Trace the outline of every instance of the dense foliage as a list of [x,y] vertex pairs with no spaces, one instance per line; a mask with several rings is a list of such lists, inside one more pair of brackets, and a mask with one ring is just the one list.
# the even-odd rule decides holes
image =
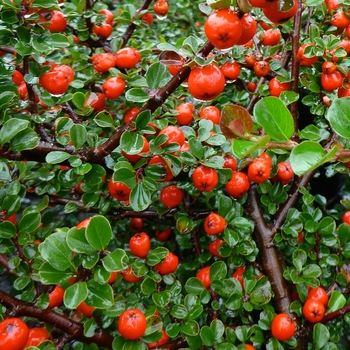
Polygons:
[[88,349],[141,350],[150,348],[167,349],[313,349],[328,350],[349,348],[349,294],[350,220],[347,179],[350,166],[350,74],[350,23],[347,1],[327,0],[253,0],[101,1],[83,0],[0,0],[0,305],[0,347],[11,349]]

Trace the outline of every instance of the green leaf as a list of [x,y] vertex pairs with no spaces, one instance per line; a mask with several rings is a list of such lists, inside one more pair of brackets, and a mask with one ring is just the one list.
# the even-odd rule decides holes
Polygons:
[[266,134],[270,136],[272,140],[284,142],[288,141],[294,133],[294,124],[292,115],[288,109],[280,99],[276,97],[270,96],[262,99],[255,104],[253,113],[256,120],[265,130]]
[[198,278],[194,277],[190,277],[186,282],[185,287],[186,292],[191,294],[198,295],[203,292],[204,289],[205,291],[205,287],[203,285],[203,284]]
[[166,290],[163,291],[158,293],[156,293],[152,294],[152,298],[154,302],[158,307],[163,308],[167,306],[171,301],[172,295],[170,291]]
[[144,146],[144,141],[141,135],[138,134],[127,130],[128,131],[124,131],[120,139],[120,145],[123,151],[127,153],[127,154],[134,155],[139,154],[142,150]]
[[[143,337],[146,336],[148,336],[157,332],[161,333],[163,326],[162,318],[161,317],[154,315],[150,315],[152,316],[147,316],[146,321],[147,319],[147,325],[145,333]],[[159,340],[158,336],[157,337]]]
[[103,112],[99,112],[94,118],[94,122],[100,127],[105,128],[109,128],[114,126],[113,118],[112,117],[110,113]]
[[11,139],[10,144],[11,149],[16,152],[20,152],[24,150],[29,150],[35,148],[39,142],[39,138],[35,131],[33,129],[27,128],[18,133]]
[[41,254],[43,259],[47,261],[52,266],[56,269],[60,271],[64,271],[68,269],[75,270],[73,263],[73,253],[69,248],[66,242],[66,234],[63,232],[55,232],[46,238],[39,246],[39,251]]
[[339,98],[334,100],[328,110],[326,116],[330,123],[334,131],[339,135],[347,139],[350,139],[350,131],[348,127],[350,120],[350,107],[349,105],[350,101],[350,97],[345,97],[343,98]]
[[[25,120],[14,118],[10,118],[12,119],[7,120],[0,130],[0,144],[3,145],[11,140],[20,132],[26,129],[29,123],[27,120]],[[3,95],[2,93],[1,96]]]
[[145,277],[141,283],[141,284],[140,288],[143,294],[147,296],[152,295],[156,290],[157,286],[156,282],[151,279],[152,278]]
[[184,319],[187,317],[188,313],[187,308],[182,304],[177,304],[173,306],[170,311],[170,315],[171,315],[177,319]]
[[45,159],[48,164],[58,164],[66,160],[70,157],[70,154],[67,153],[62,151],[53,151],[47,154]]
[[3,238],[8,239],[12,238],[16,235],[17,231],[16,228],[12,222],[8,221],[5,221],[0,223],[0,238]]
[[329,331],[327,327],[321,323],[316,323],[313,329],[313,339],[315,346],[316,344],[316,349],[320,349],[324,347],[328,341],[330,337],[330,335]]
[[329,300],[328,305],[329,309],[327,313],[330,313],[336,311],[340,309],[346,305],[346,299],[344,295],[340,292],[336,290],[334,291],[333,291]]
[[114,298],[113,291],[112,287],[108,284],[100,284],[94,280],[90,280],[87,285],[88,289],[88,295],[86,300],[87,300],[88,305],[92,306],[96,308],[105,309],[113,306],[114,302]]
[[180,331],[184,334],[190,336],[195,336],[199,334],[199,330],[200,330],[198,323],[194,320],[186,320],[180,327]]
[[336,229],[336,223],[334,219],[328,216],[324,218],[323,217],[318,226],[318,232],[322,235],[328,235],[333,233]]
[[71,140],[75,148],[77,148],[77,149],[83,146],[83,145],[86,141],[87,137],[87,133],[86,129],[83,125],[79,124],[74,124],[70,129],[70,134]]
[[251,154],[256,150],[263,148],[270,140],[270,136],[266,135],[265,135],[257,141],[249,141],[237,139],[233,139],[232,148],[233,154],[239,159]]
[[71,309],[75,309],[78,307],[81,302],[85,300],[88,294],[88,291],[86,282],[77,282],[65,289],[64,299],[64,303],[66,307]]
[[154,62],[148,69],[146,73],[146,80],[149,88],[154,89],[156,89],[164,85],[164,77],[168,71],[167,67],[159,62]]
[[141,103],[148,101],[150,97],[149,96],[143,89],[137,88],[131,88],[125,93],[125,97],[127,101]]
[[[124,183],[127,187],[132,188],[134,188],[136,184],[136,181],[134,171],[126,168],[120,168],[116,170],[113,175],[113,181],[116,182],[120,182]],[[131,165],[129,162],[128,165]]]
[[212,346],[215,340],[215,337],[213,332],[210,327],[206,326],[203,326],[200,331],[200,335],[204,345],[207,346]]
[[105,269],[109,272],[116,272],[121,271],[127,267],[128,265],[128,258],[125,251],[119,248],[118,248],[113,251],[113,252],[106,256],[102,259],[102,263]]
[[[5,108],[15,99],[16,95],[14,92],[10,91],[5,91],[1,93],[0,94],[0,110],[4,109]],[[0,144],[2,144],[2,132],[0,129]],[[10,118],[5,124],[11,120],[15,119],[17,118]],[[16,120],[20,120],[22,121],[24,120],[18,119]],[[27,126],[26,124],[25,128]]]
[[318,265],[314,264],[309,264],[303,269],[302,276],[304,278],[316,278],[320,276],[322,272],[320,267]]
[[227,272],[227,266],[225,262],[221,261],[216,261],[211,265],[210,272],[210,279],[211,281],[218,280],[222,280],[226,278]]
[[154,266],[160,262],[168,255],[169,251],[167,248],[163,247],[158,247],[156,248],[151,250],[147,256],[147,265],[152,266]]
[[320,144],[312,141],[304,141],[292,150],[290,156],[290,163],[295,174],[302,175],[318,168],[323,164],[332,160],[337,152],[338,152],[338,148],[335,146],[327,153]]
[[213,331],[216,342],[217,340],[218,342],[223,335],[225,331],[225,327],[222,321],[218,319],[214,319],[211,323],[210,325],[210,329]]
[[85,235],[85,229],[80,229],[78,230],[74,227],[68,231],[67,234],[67,243],[71,250],[77,253],[90,255],[88,254],[94,254],[96,251],[88,242]]
[[267,277],[263,276],[257,282],[253,290],[250,295],[250,300],[251,304],[256,305],[264,305],[270,301],[273,295],[272,294],[271,285]]
[[139,212],[144,210],[148,208],[151,203],[151,194],[150,190],[146,187],[142,181],[138,181],[136,185],[132,190],[130,194],[130,204],[134,211]]
[[70,46],[70,42],[68,38],[62,34],[54,33],[55,34],[51,34],[47,39],[46,37],[46,42],[56,48],[62,48]]
[[87,227],[85,232],[86,238],[88,242],[91,246],[97,250],[104,250],[108,245],[112,238],[112,231],[111,226],[108,220],[104,216],[98,215],[94,215],[91,219]]
[[73,277],[73,273],[69,271],[66,272],[60,271],[51,266],[49,263],[46,262],[40,266],[39,273],[41,283],[46,284],[55,284],[55,285],[64,283],[64,282],[68,281],[69,278]]
[[204,153],[204,149],[202,144],[197,138],[191,137],[188,142],[190,149],[190,150],[195,157],[200,160],[203,159]]
[[41,217],[40,213],[31,213],[24,215],[21,219],[18,224],[19,231],[23,234],[29,234],[35,231],[39,226],[41,222]]

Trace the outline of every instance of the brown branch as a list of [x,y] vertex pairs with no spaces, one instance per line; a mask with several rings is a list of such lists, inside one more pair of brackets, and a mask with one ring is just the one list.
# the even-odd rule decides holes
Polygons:
[[91,337],[84,336],[84,326],[72,320],[49,309],[43,310],[35,306],[17,299],[1,290],[0,291],[0,303],[11,310],[11,315],[18,317],[23,316],[32,317],[44,322],[48,323],[62,330],[73,338],[79,340],[88,344],[95,343],[100,346],[112,349],[113,337],[107,333],[101,331],[97,332]]
[[[1,154],[1,156],[10,160],[28,160],[40,162],[44,162],[47,154],[53,151],[61,151],[66,152],[70,154],[75,154],[75,148],[69,145],[64,147],[55,145],[53,143],[42,141],[33,149],[20,152],[9,153]],[[81,160],[86,160],[82,152]]]
[[3,51],[1,52],[9,53],[14,55],[16,52],[16,50],[12,47],[0,46],[0,52]]
[[[297,52],[300,45],[299,43],[300,41],[301,17],[303,9],[303,4],[302,0],[298,0],[298,9],[296,14],[294,17],[294,26],[292,34],[292,55],[291,59],[292,63],[291,70],[291,90],[297,93],[299,92],[299,70],[300,64],[297,58]],[[294,122],[294,134],[292,138],[293,141],[299,141],[298,130],[298,100],[289,105],[289,109],[292,115]]]
[[123,42],[122,47],[125,47],[127,43],[128,42],[137,26],[135,25],[134,21],[139,13],[142,11],[147,9],[153,0],[145,0],[144,2],[138,10],[137,10],[135,15],[122,37]]
[[[175,209],[171,210],[164,214],[160,216],[155,210],[148,209],[140,212],[136,212],[132,210],[124,209],[111,209],[106,215],[111,216],[111,220],[120,220],[126,218],[132,218],[157,219],[164,219],[173,218],[178,211]],[[74,203],[81,211],[85,209],[81,201],[67,198],[54,197],[50,197],[49,201],[52,204],[58,204],[65,205],[69,203]],[[213,210],[204,209],[206,210],[188,211],[187,214],[194,220],[202,219],[208,216]],[[86,208],[86,212],[97,213],[99,210],[91,208]]]
[[340,317],[345,315],[346,313],[350,312],[350,305],[347,305],[342,308],[336,311],[330,313],[324,316],[324,317],[321,322],[324,323],[326,323]]
[[275,295],[276,308],[279,313],[285,313],[289,314],[289,307],[293,300],[287,284],[283,277],[283,270],[279,260],[280,256],[273,242],[273,230],[268,226],[264,220],[256,190],[256,186],[252,186],[249,191],[248,204],[248,212],[255,225],[255,233],[256,239],[260,252],[260,256],[263,269],[270,282]]
[[279,230],[283,224],[287,215],[288,211],[295,206],[300,196],[299,187],[306,187],[314,175],[316,171],[312,171],[296,179],[293,184],[290,190],[290,194],[288,200],[281,205],[275,215],[274,219],[274,223],[273,234]]
[[15,272],[10,268],[9,263],[9,259],[6,255],[2,254],[0,254],[0,265],[4,266],[8,272],[9,274],[14,275],[15,275]]
[[67,113],[75,124],[81,124],[81,121],[77,115],[71,107],[68,102],[67,102],[63,108],[62,109],[63,111]]
[[350,150],[341,150],[337,152],[335,156],[335,159],[338,160],[350,158]]

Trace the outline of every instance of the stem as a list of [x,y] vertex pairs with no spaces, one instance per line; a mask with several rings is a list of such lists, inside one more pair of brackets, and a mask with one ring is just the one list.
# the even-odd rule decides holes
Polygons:
[[338,310],[328,314],[324,316],[324,317],[321,322],[324,323],[326,323],[342,316],[343,316],[350,311],[350,305],[347,305],[342,308]]
[[112,349],[113,337],[107,333],[101,331],[97,332],[91,337],[84,337],[84,329],[83,325],[71,320],[65,316],[56,313],[50,309],[45,309],[43,310],[35,306],[17,299],[1,290],[0,291],[0,303],[12,311],[13,315],[18,317],[23,316],[32,317],[44,322],[46,322],[62,330],[73,338],[80,340],[86,344],[95,343],[100,346]]
[[137,26],[135,25],[134,21],[140,12],[147,9],[153,0],[145,0],[143,4],[141,6],[136,12],[134,17],[131,21],[131,23],[130,23],[122,37],[123,42],[122,47],[125,47],[127,43],[128,42]]
[[271,283],[271,285],[275,295],[276,307],[278,312],[290,314],[289,307],[292,302],[291,293],[289,292],[289,288],[283,277],[283,271],[280,262],[280,255],[276,247],[273,242],[273,231],[265,222],[256,191],[256,186],[252,186],[249,192],[248,203],[248,211],[251,218],[255,224],[255,234],[257,243],[259,247],[262,264],[263,269]]
[[300,196],[299,190],[298,192],[299,187],[306,187],[312,178],[315,172],[316,171],[312,171],[312,172],[306,174],[294,181],[293,185],[290,190],[290,194],[288,200],[282,204],[279,208],[279,209],[275,215],[274,222],[274,227],[273,232],[276,233],[278,229],[280,229],[284,222],[288,212],[291,208],[295,207],[296,204]]

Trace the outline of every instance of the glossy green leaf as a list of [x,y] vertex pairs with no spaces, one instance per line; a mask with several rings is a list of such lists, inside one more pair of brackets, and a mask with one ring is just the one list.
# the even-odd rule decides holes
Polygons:
[[256,120],[265,130],[266,134],[270,136],[272,140],[276,141],[285,142],[290,139],[294,132],[294,123],[293,118],[290,112],[283,102],[279,98],[270,96],[271,97],[266,97],[257,102],[254,107],[253,113]]
[[329,310],[326,312],[329,313],[336,311],[340,309],[346,305],[346,299],[344,295],[340,292],[336,290],[334,291],[333,291],[329,299],[328,304]]
[[108,284],[100,284],[94,280],[90,280],[87,284],[88,290],[88,295],[86,300],[87,300],[88,305],[92,306],[96,308],[105,309],[113,306],[114,300],[114,296],[112,287]]
[[97,250],[103,250],[107,247],[109,243],[112,238],[112,231],[111,226],[108,220],[104,216],[98,215],[94,215],[91,219],[86,229],[85,233],[87,242],[94,248]]
[[172,295],[169,290],[165,290],[160,292],[152,294],[152,299],[157,306],[161,308],[163,308],[167,306],[171,301]]
[[0,223],[0,238],[3,238],[8,239],[12,238],[16,235],[17,231],[16,228],[12,222],[8,221],[5,221]]
[[330,336],[330,333],[327,327],[321,323],[316,323],[313,329],[313,340],[316,347],[316,349],[320,349],[324,347],[329,340]]
[[[3,145],[11,140],[20,132],[26,129],[29,123],[27,120],[24,120],[15,118],[11,118],[5,122],[0,131],[0,144]],[[1,97],[3,94],[0,95]]]
[[350,97],[346,97],[342,98],[336,99],[332,103],[327,112],[326,116],[335,132],[339,135],[345,138],[350,139],[350,131],[348,127],[350,120],[350,108],[349,104],[350,100]]
[[108,255],[106,256],[102,259],[102,263],[105,269],[109,272],[113,272],[120,271],[124,269],[128,266],[128,258],[125,251],[119,248],[117,248],[112,252]]
[[264,148],[264,147],[270,140],[270,136],[266,135],[265,135],[257,141],[249,141],[237,139],[233,139],[232,142],[232,150],[234,155],[239,159],[251,154],[256,150]]
[[148,94],[142,89],[138,88],[131,88],[125,93],[125,97],[128,101],[133,102],[142,103],[148,101],[149,97],[150,98]]
[[168,71],[167,67],[159,62],[154,62],[148,69],[146,73],[146,80],[149,87],[149,88],[154,89],[158,88],[164,85],[165,81],[164,82],[164,77]]
[[176,318],[177,319],[184,319],[187,317],[188,313],[187,308],[182,304],[177,304],[173,306],[170,311],[170,315]]
[[187,279],[185,286],[184,286],[187,293],[196,294],[194,295],[199,295],[205,288],[203,285],[203,284],[198,278],[194,277],[189,277],[191,278]]
[[52,164],[58,164],[70,158],[70,154],[67,153],[62,151],[53,151],[47,154],[45,159],[47,163]]
[[49,264],[49,263],[46,262],[40,266],[39,273],[41,283],[46,284],[55,284],[53,285],[61,284],[65,282],[70,278],[73,277],[73,273],[70,271],[61,271],[56,269]]
[[202,144],[197,138],[191,137],[188,142],[190,149],[192,153],[196,158],[200,160],[203,158],[204,154],[204,149]]
[[52,34],[46,39],[48,44],[51,45],[56,48],[62,48],[70,46],[70,42],[68,38],[62,34],[57,33],[53,33],[55,34]]
[[213,332],[209,326],[203,326],[200,331],[200,335],[204,345],[211,347],[215,340],[215,337]]
[[225,331],[225,326],[222,321],[218,319],[214,319],[211,323],[210,325],[210,329],[212,330],[216,341],[219,341],[223,335]]
[[41,217],[40,213],[28,213],[22,217],[18,224],[19,231],[23,234],[28,234],[34,232],[39,226],[41,222]]
[[74,227],[68,231],[67,234],[67,243],[71,250],[77,253],[85,254],[89,255],[90,254],[94,254],[96,251],[88,242],[85,235],[85,229],[82,229],[78,230]]
[[216,261],[211,265],[210,272],[210,280],[213,281],[217,279],[218,280],[222,280],[226,278],[227,272],[227,266],[224,261]]
[[327,153],[322,146],[318,143],[311,141],[304,141],[293,149],[290,156],[290,163],[295,174],[302,175],[316,169],[325,163],[331,161],[339,149],[335,146]]
[[94,118],[94,122],[100,127],[104,128],[108,128],[113,127],[114,124],[113,119],[110,113],[103,112],[99,112]]
[[136,185],[132,190],[130,194],[130,204],[133,209],[134,210],[138,212],[142,211],[148,208],[151,203],[151,194],[150,190],[146,187],[142,181],[138,181]]
[[79,304],[86,299],[87,295],[88,295],[88,291],[86,282],[76,282],[65,290],[64,298],[64,302],[65,306],[71,309],[76,309]]
[[10,146],[13,151],[19,152],[25,150],[29,150],[34,148],[38,145],[39,141],[39,137],[38,136],[34,130],[30,128],[26,128],[18,133],[12,138],[10,142]]
[[186,320],[180,327],[180,331],[184,334],[190,336],[194,336],[198,335],[200,330],[199,326],[197,322],[193,320]]
[[169,251],[167,248],[163,247],[158,247],[156,248],[151,250],[147,256],[147,260],[146,261],[149,266],[154,266],[159,263],[168,255]]
[[56,269],[60,271],[64,271],[68,269],[75,269],[73,263],[73,253],[69,248],[66,242],[66,234],[63,232],[54,232],[42,242],[39,246],[39,250],[41,254],[43,259],[45,260]]
[[[10,91],[5,91],[0,93],[0,110],[1,110],[5,108],[15,99],[16,95],[14,92]],[[2,144],[3,134],[2,135],[2,130],[0,130],[0,144]],[[11,118],[5,124],[11,120],[13,119]],[[21,120],[23,122],[21,119],[17,119],[17,120]],[[16,118],[12,118],[14,119]]]
[[86,129],[83,125],[79,124],[75,124],[71,127],[70,132],[70,134],[71,140],[75,148],[77,148],[77,149],[83,146],[83,145],[86,141],[87,137],[87,133]]
[[251,304],[256,305],[264,305],[268,303],[271,299],[273,295],[270,282],[268,281],[267,277],[264,276],[258,280],[253,290],[250,294],[250,300]]
[[125,131],[122,135],[120,141],[120,145],[123,151],[128,154],[133,155],[139,154],[142,150],[144,145],[144,141],[140,134],[128,131]]

